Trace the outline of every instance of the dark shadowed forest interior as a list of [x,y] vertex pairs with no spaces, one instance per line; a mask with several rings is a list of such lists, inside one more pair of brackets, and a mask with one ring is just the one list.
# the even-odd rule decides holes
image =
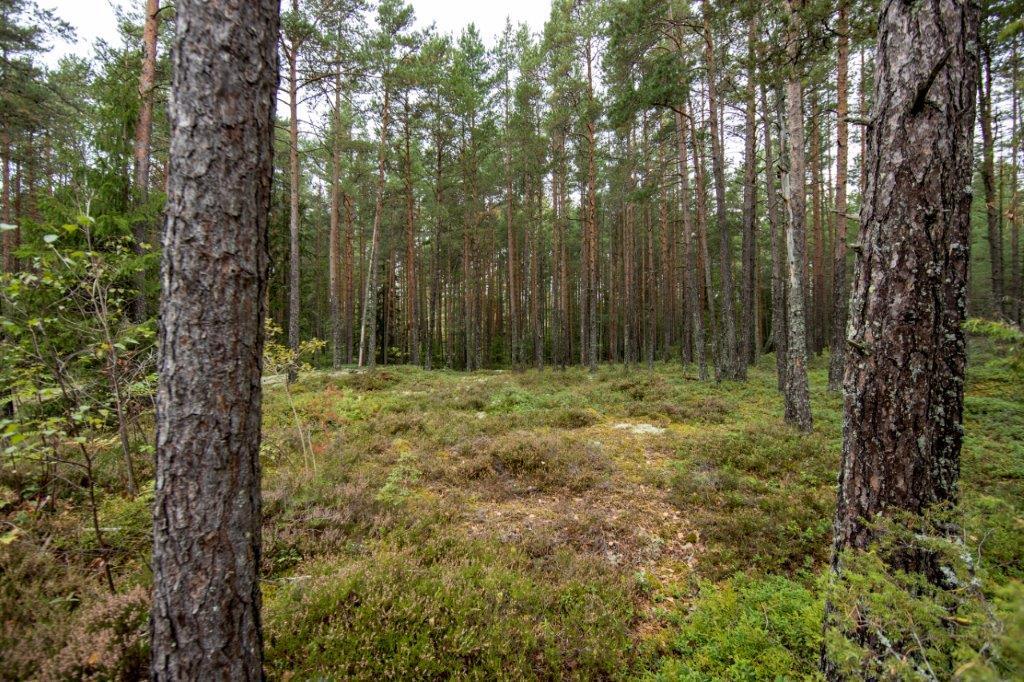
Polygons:
[[1011,680],[1024,678],[1024,219],[1024,2],[1013,0],[528,0],[517,6],[387,0],[0,0],[0,680],[396,679],[871,680]]

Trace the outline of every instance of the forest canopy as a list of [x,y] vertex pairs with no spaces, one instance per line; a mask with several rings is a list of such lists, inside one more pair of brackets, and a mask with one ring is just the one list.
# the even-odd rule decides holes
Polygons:
[[133,0],[116,7],[116,39],[76,36],[91,51],[54,58],[76,29],[38,0],[0,0],[0,613],[0,679],[200,679],[210,677],[608,679],[1011,679],[1024,673],[1024,285],[1021,274],[1024,6],[1019,0],[773,0],[554,0],[543,26],[507,21],[499,34],[440,30],[405,0]]

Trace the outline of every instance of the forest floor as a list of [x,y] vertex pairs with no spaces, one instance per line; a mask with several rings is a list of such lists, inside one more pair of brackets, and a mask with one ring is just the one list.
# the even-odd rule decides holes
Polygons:
[[[814,676],[820,644],[823,576],[828,557],[841,438],[841,399],[826,390],[827,357],[813,358],[811,377],[815,432],[803,436],[785,425],[771,356],[763,358],[745,383],[702,383],[675,363],[627,369],[455,372],[384,366],[374,373],[307,372],[289,390],[271,377],[265,399],[263,588],[267,670],[271,678],[539,678],[766,679]],[[0,550],[4,625],[0,677],[40,670],[50,677],[73,677],[93,668],[131,673],[146,644],[126,631],[145,622],[150,493],[131,500],[110,493],[101,503],[101,522],[114,545],[119,598],[102,597],[96,563],[74,558],[92,542],[80,507],[41,519],[10,503],[2,512],[26,529],[23,537]],[[1010,637],[1024,625],[1024,367],[987,338],[973,339],[966,404],[962,520],[966,545],[979,556],[978,574]]]

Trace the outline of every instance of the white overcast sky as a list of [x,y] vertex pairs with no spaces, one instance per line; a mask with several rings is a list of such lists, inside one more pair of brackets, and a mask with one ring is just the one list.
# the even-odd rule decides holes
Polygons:
[[[550,0],[517,0],[513,3],[497,2],[493,0],[411,0],[419,27],[424,27],[433,22],[441,32],[458,34],[464,26],[474,22],[488,45],[492,45],[496,36],[503,30],[507,16],[516,24],[525,21],[535,32],[541,30],[550,10]],[[77,30],[77,44],[55,44],[55,50],[47,61],[54,63],[65,54],[89,55],[96,38],[115,39],[116,33],[113,5],[128,7],[142,6],[142,0],[42,0],[39,5],[53,9]]]

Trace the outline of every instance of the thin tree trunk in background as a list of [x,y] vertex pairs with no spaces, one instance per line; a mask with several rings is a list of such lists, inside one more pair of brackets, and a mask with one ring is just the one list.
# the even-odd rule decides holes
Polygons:
[[691,109],[689,119],[693,153],[696,194],[697,256],[698,267],[702,270],[704,288],[711,336],[712,360],[718,374],[719,363],[716,350],[720,347],[719,338],[719,330],[717,325],[713,295],[713,287],[707,233],[707,188],[706,175],[696,131],[696,123]]
[[509,325],[508,340],[511,363],[515,368],[520,366],[520,350],[518,325],[519,319],[519,297],[518,274],[517,239],[514,220],[514,198],[513,175],[511,171],[511,150],[506,148],[504,166],[506,176],[505,199],[505,208],[507,243],[507,256],[509,311]]
[[[855,268],[850,313],[851,360],[845,370],[844,441],[834,533],[833,570],[840,571],[843,549],[867,549],[875,537],[870,520],[898,511],[919,515],[933,506],[956,503],[960,461],[966,350],[962,326],[966,313],[970,236],[972,148],[977,80],[978,4],[957,0],[938,0],[926,4],[885,3],[879,25],[875,94],[867,147],[869,174],[860,220],[864,251]],[[910,546],[882,556],[894,569],[921,573],[935,585],[948,584],[931,549]],[[863,613],[857,615],[856,631],[842,633],[873,649],[881,659],[890,655]],[[826,651],[822,663],[828,678],[842,679]],[[835,627],[835,613],[826,608],[826,627]]]
[[328,250],[329,268],[329,307],[330,311],[332,367],[337,370],[342,363],[343,357],[342,323],[340,270],[341,262],[340,230],[341,190],[340,184],[341,164],[341,86],[341,74],[340,69],[335,73],[334,92],[334,128],[332,132],[329,225],[329,246]]
[[406,209],[406,243],[405,264],[406,286],[406,331],[410,362],[417,366],[420,362],[419,316],[416,273],[416,243],[415,204],[411,148],[411,112],[407,91],[403,100],[404,112],[404,134]]
[[[5,129],[0,132],[0,144],[2,156],[2,220],[5,225],[12,225],[12,212],[10,183],[11,173],[11,144],[9,131]],[[2,272],[9,273],[15,271],[14,256],[14,250],[19,228],[11,230],[6,229],[0,232],[0,238],[2,238]]]
[[1015,40],[1012,50],[1011,61],[1011,141],[1012,178],[1010,258],[1011,262],[1011,310],[1012,320],[1019,325],[1023,322],[1022,315],[1024,303],[1022,285],[1020,242],[1021,209],[1020,198],[1019,175],[1020,148],[1024,143],[1021,139],[1019,86],[1021,76],[1019,66],[1020,57],[1018,44]]
[[816,87],[811,94],[812,108],[810,124],[811,139],[810,144],[811,166],[811,176],[812,226],[814,237],[812,294],[810,316],[810,327],[811,351],[817,354],[823,350],[825,331],[824,311],[825,307],[825,266],[824,229],[822,211],[822,192],[823,182],[822,178],[821,109]]
[[541,245],[541,227],[543,219],[543,180],[538,175],[535,179],[534,199],[535,203],[533,225],[534,234],[533,241],[533,255],[530,274],[531,282],[531,320],[533,339],[535,368],[539,370],[543,368],[544,360],[544,332],[542,286],[542,267],[543,251]]
[[[771,132],[771,116],[764,87],[761,92],[765,146],[765,181],[769,222],[770,226],[771,294],[772,335],[775,349],[777,388],[784,393],[787,370],[788,331],[785,290],[786,276],[784,256],[785,248],[785,230],[779,210],[775,179],[780,170],[776,165],[774,159],[774,149]],[[777,120],[781,131],[784,125],[783,102],[781,91],[777,91],[776,98]]]
[[[644,247],[644,309],[644,358],[648,369],[652,368],[655,355],[655,342],[656,338],[655,319],[656,313],[655,298],[654,227],[654,221],[650,213],[649,202],[645,202],[644,213],[645,230]],[[642,156],[644,160],[644,185],[649,187],[651,174],[650,165],[650,154],[647,142],[649,135],[649,120],[645,115],[642,130]]]
[[832,321],[830,345],[829,388],[834,391],[841,389],[846,349],[846,331],[848,312],[848,294],[846,266],[847,214],[847,174],[848,152],[848,92],[849,28],[847,13],[848,0],[839,0],[837,26],[837,139],[835,205],[836,232],[834,242]]
[[[378,153],[378,166],[374,216],[369,255],[367,261],[362,319],[360,332],[359,367],[376,368],[377,322],[376,316],[377,276],[379,268],[380,230],[383,208],[383,199],[386,188],[385,179],[389,138],[390,104],[390,91],[385,81],[381,117],[381,134]],[[386,82],[387,75],[383,77]]]
[[659,240],[660,261],[657,273],[658,281],[657,289],[661,313],[661,340],[660,353],[662,362],[668,360],[675,326],[674,313],[675,298],[674,293],[674,270],[670,248],[669,203],[667,196],[665,171],[667,167],[666,160],[665,141],[658,141],[658,172],[657,176],[658,186]]
[[[293,39],[285,51],[288,61],[289,80],[288,85],[290,119],[289,124],[289,170],[290,174],[289,197],[289,272],[288,345],[293,354],[297,356],[300,338],[300,303],[301,299],[300,282],[299,192],[300,176],[298,145],[298,85],[297,64],[299,44]],[[289,364],[286,381],[293,382],[297,377],[297,367],[294,361]],[[297,13],[299,8],[299,0],[292,0],[292,11]]]
[[276,0],[255,0],[233,4],[230,13],[220,4],[195,0],[177,0],[172,84],[170,166],[163,251],[159,378],[156,400],[156,469],[153,511],[153,602],[151,620],[151,675],[154,680],[209,679],[262,679],[261,596],[258,575],[261,549],[260,444],[264,296],[268,282],[268,225],[272,185],[274,113],[277,93],[279,4]]
[[627,133],[626,144],[627,170],[628,176],[626,187],[622,240],[622,255],[624,288],[623,295],[624,308],[623,325],[623,363],[628,366],[636,363],[638,359],[636,336],[636,275],[635,258],[636,254],[635,241],[635,205],[633,197],[635,190],[635,177],[633,143],[633,133],[632,128]]
[[979,116],[981,125],[983,153],[981,171],[985,192],[986,220],[991,269],[992,314],[999,319],[1005,318],[1004,303],[1002,235],[999,222],[999,213],[997,205],[994,160],[994,140],[992,128],[992,89],[991,54],[988,46],[982,46],[980,63],[981,75],[978,81]]
[[715,50],[710,29],[710,8],[708,0],[702,0],[704,50],[707,72],[709,123],[710,128],[712,163],[716,204],[716,222],[719,234],[719,249],[721,292],[722,301],[720,306],[722,322],[718,362],[721,378],[730,380],[745,378],[745,367],[741,369],[737,360],[737,336],[734,303],[731,246],[727,216],[725,188],[725,165],[722,135],[725,130],[720,131],[717,73]]
[[565,236],[563,221],[562,192],[563,175],[564,173],[562,157],[564,150],[564,138],[561,128],[556,126],[553,133],[552,148],[552,180],[551,184],[553,217],[552,238],[552,363],[564,367],[564,338],[569,332],[563,328],[564,315],[562,308],[562,285],[561,276],[562,266],[561,261]]
[[354,274],[356,267],[353,250],[354,227],[353,200],[351,195],[346,192],[342,192],[342,202],[345,213],[345,229],[342,250],[342,263],[343,283],[342,296],[343,300],[342,319],[342,334],[344,342],[344,361],[347,365],[352,363],[354,354],[354,341],[355,303]]
[[706,354],[703,319],[698,296],[698,276],[694,244],[695,234],[689,207],[690,195],[689,173],[686,149],[686,126],[681,112],[677,111],[675,115],[678,151],[678,165],[680,180],[680,207],[683,229],[683,263],[686,292],[686,314],[691,322],[692,344],[695,361],[698,366],[698,376],[701,381],[706,381],[709,377]]
[[[784,130],[786,141],[783,147],[788,173],[783,175],[783,195],[789,218],[786,233],[786,243],[788,286],[787,291],[788,335],[787,350],[788,370],[784,393],[786,421],[804,432],[812,431],[807,365],[806,326],[804,303],[806,275],[805,180],[804,145],[804,126],[802,110],[802,85],[798,74],[792,74],[787,82],[787,125]],[[787,51],[791,68],[798,69],[799,43],[801,32],[803,0],[786,0],[789,13]]]
[[748,19],[747,54],[747,75],[746,92],[744,169],[741,291],[740,353],[737,363],[737,373],[739,377],[746,378],[746,365],[756,363],[759,341],[756,332],[755,312],[757,288],[756,281],[757,218],[756,213],[756,149],[757,139],[756,116],[756,58],[757,22],[755,16]]
[[[588,342],[586,363],[591,372],[596,371],[597,361],[597,229],[596,206],[596,124],[592,119],[592,114],[588,113],[586,125],[587,149],[587,200],[586,213],[587,237],[588,245],[586,275],[588,296],[587,301]],[[586,45],[587,103],[593,108],[592,40],[588,38]]]
[[153,93],[156,83],[157,42],[159,27],[160,0],[147,0],[146,5],[142,39],[143,53],[139,84],[140,108],[135,130],[134,143],[135,177],[135,186],[144,199],[148,192],[153,112]]
[[[134,135],[135,187],[141,201],[145,203],[148,197],[150,168],[152,123],[153,115],[153,95],[156,77],[156,54],[160,5],[159,0],[147,0],[143,34],[143,56],[139,84],[140,107]],[[141,270],[134,274],[136,292],[131,304],[130,316],[138,323],[146,319],[145,271]],[[132,224],[133,238],[133,249],[137,255],[142,255],[142,244],[147,241],[145,222],[137,220]]]

